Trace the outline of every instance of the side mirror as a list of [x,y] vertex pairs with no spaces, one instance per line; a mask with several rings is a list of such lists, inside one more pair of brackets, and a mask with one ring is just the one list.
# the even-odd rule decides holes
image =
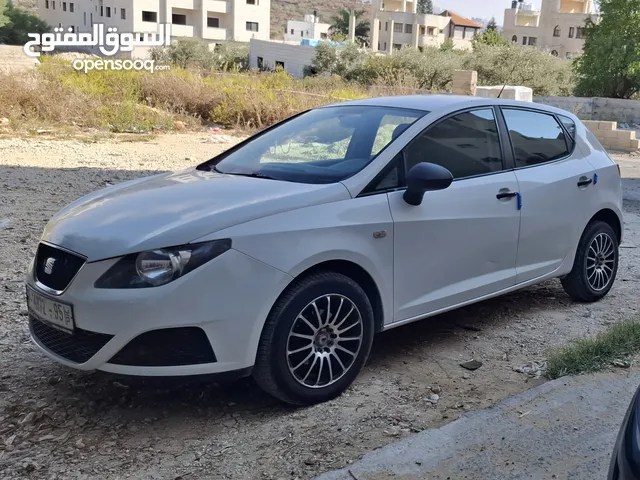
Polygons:
[[421,204],[425,192],[430,191],[442,190],[448,188],[451,184],[453,180],[453,175],[449,170],[441,166],[432,163],[422,162],[412,167],[407,174],[406,178],[407,188],[402,198],[410,205],[416,206]]

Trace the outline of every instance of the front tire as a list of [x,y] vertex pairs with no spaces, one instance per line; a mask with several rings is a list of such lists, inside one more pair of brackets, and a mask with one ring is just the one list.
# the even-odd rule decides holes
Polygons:
[[562,281],[562,285],[566,293],[575,300],[583,302],[595,302],[606,296],[612,287],[617,273],[619,256],[618,245],[618,237],[610,225],[601,221],[594,221],[588,225],[581,238],[576,254],[572,271]]
[[371,304],[365,292],[355,281],[344,275],[333,272],[318,272],[295,282],[278,300],[270,313],[262,333],[253,375],[259,386],[274,397],[292,405],[307,405],[325,402],[339,396],[355,379],[367,360],[374,336],[374,316]]

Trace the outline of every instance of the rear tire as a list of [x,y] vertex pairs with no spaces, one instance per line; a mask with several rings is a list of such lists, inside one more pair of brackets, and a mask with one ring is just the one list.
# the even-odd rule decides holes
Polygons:
[[575,300],[582,302],[595,302],[606,296],[612,287],[617,273],[619,256],[618,237],[610,225],[601,221],[594,221],[587,226],[580,240],[576,254],[572,271],[561,281],[565,292]]
[[258,385],[269,394],[287,403],[295,405],[307,405],[325,402],[338,396],[351,385],[367,360],[374,336],[374,316],[371,304],[365,292],[355,281],[344,275],[328,271],[316,273],[297,281],[282,294],[270,312],[261,336],[253,376]]

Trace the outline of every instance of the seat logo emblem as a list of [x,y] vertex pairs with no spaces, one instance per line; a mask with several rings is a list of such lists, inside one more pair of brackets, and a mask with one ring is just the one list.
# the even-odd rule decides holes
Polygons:
[[373,237],[376,239],[380,239],[386,237],[387,233],[385,230],[381,230],[383,231],[377,231],[373,233]]
[[51,275],[53,270],[56,259],[52,257],[51,257],[46,260],[44,268],[44,272],[48,275]]

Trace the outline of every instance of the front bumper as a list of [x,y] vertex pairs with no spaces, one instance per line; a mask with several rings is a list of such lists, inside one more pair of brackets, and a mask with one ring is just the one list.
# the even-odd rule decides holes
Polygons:
[[272,305],[292,278],[286,274],[233,249],[175,281],[162,287],[139,289],[95,289],[94,282],[116,262],[118,258],[85,264],[68,288],[60,296],[52,296],[37,285],[32,266],[27,275],[27,284],[42,294],[73,305],[75,320],[74,335],[59,332],[31,317],[30,324],[32,339],[41,350],[57,362],[81,370],[99,370],[118,374],[142,376],[186,376],[239,371],[253,366],[262,327]]

